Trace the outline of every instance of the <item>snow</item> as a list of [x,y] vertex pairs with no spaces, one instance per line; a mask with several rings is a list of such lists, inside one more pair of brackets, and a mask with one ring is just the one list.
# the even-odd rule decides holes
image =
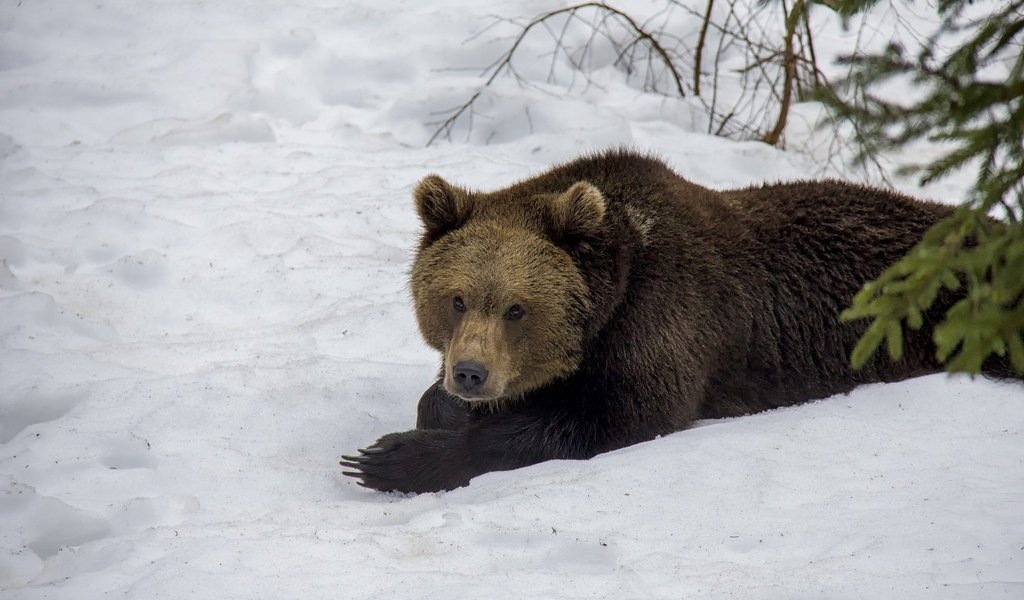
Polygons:
[[[1021,598],[1024,594],[1024,392],[1020,386],[936,375],[896,384],[866,386],[846,396],[742,418],[703,422],[694,428],[584,462],[559,461],[481,477],[459,491],[410,497],[371,493],[340,475],[337,458],[387,433],[412,427],[418,396],[431,381],[438,359],[418,338],[406,281],[418,227],[410,199],[412,185],[430,171],[469,186],[497,188],[587,150],[621,144],[659,152],[684,176],[716,188],[831,173],[817,156],[704,136],[697,104],[641,91],[606,65],[592,73],[594,84],[569,90],[527,70],[532,86],[499,78],[471,128],[462,125],[450,142],[425,149],[437,111],[459,104],[479,86],[478,70],[502,53],[514,26],[491,18],[498,9],[461,0],[261,3],[148,1],[81,3],[11,0],[0,8],[0,598],[493,598]],[[527,18],[551,7],[548,3],[519,0],[501,4],[500,14]],[[949,200],[970,184],[968,174],[927,190],[908,190]],[[836,51],[847,37],[837,29],[819,51]],[[539,37],[526,44],[527,56],[546,52]],[[653,12],[659,4],[638,2],[635,10]]]

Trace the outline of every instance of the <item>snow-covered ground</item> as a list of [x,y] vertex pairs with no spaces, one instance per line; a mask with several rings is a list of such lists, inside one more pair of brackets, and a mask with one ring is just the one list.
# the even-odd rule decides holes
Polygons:
[[[718,187],[820,174],[821,163],[805,155],[701,135],[694,104],[637,91],[610,67],[591,74],[599,86],[565,93],[539,79],[533,88],[500,79],[474,122],[448,143],[424,149],[436,111],[460,104],[480,82],[467,66],[484,66],[504,49],[510,32],[488,15],[528,17],[553,7],[551,2],[524,0],[493,5],[465,0],[259,3],[227,0],[110,2],[10,0],[0,4],[0,599],[18,598],[684,598],[1024,598],[1024,387],[936,375],[898,384],[867,386],[844,397],[737,419],[703,422],[690,430],[584,462],[554,462],[481,477],[456,492],[408,497],[371,493],[340,475],[337,458],[389,432],[412,427],[417,396],[431,381],[438,360],[418,338],[405,278],[418,231],[409,190],[428,171],[471,186],[498,187],[587,150],[620,144],[657,151],[687,178]],[[954,199],[970,175],[917,193]],[[822,53],[844,42],[819,38]]]

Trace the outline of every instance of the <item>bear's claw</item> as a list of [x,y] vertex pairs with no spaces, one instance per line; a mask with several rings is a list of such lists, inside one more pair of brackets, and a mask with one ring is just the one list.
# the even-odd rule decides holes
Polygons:
[[[342,474],[348,476],[363,479],[366,475],[362,470],[366,464],[369,457],[361,448],[358,452],[365,453],[361,456],[353,456],[341,455],[343,460],[339,461],[339,465],[355,470],[349,471],[342,471]],[[362,481],[358,482],[362,485]]]
[[375,444],[367,448],[358,449],[358,456],[342,455],[339,464],[350,469],[342,471],[343,475],[356,478],[358,485],[366,488],[384,491],[401,491],[402,486],[388,473],[394,465],[388,465],[389,461],[387,457],[388,449]]
[[448,490],[467,485],[471,476],[459,459],[464,453],[459,451],[460,433],[440,430],[413,430],[386,435],[368,448],[360,449],[357,456],[342,455],[339,464],[351,470],[342,471],[343,475],[355,478],[360,486],[381,491],[414,492],[418,493]]
[[362,470],[366,463],[366,461],[369,457],[366,453],[366,449],[359,449],[361,456],[355,456],[341,455],[342,460],[338,462],[342,466],[354,470],[346,471],[342,471],[343,475],[359,479],[358,484],[364,487],[370,487],[362,480],[367,476]]

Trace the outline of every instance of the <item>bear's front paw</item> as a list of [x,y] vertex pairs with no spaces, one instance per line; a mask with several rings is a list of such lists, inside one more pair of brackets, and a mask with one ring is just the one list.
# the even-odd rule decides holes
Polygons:
[[342,473],[359,479],[359,485],[377,490],[420,493],[450,490],[467,485],[472,476],[466,463],[462,437],[458,432],[443,430],[413,430],[385,435],[368,448],[359,450],[359,456],[344,456],[340,464],[353,470]]

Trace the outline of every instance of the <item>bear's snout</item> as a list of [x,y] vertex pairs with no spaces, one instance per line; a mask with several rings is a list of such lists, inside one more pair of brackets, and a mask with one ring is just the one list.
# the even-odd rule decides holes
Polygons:
[[479,390],[487,380],[488,374],[488,370],[484,364],[476,361],[460,361],[454,366],[453,373],[453,377],[455,385],[460,393],[473,394]]

